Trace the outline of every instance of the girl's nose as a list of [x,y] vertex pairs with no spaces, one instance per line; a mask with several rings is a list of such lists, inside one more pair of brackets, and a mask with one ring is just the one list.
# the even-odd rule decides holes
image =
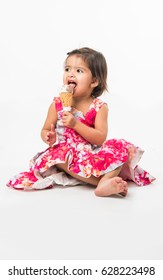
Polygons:
[[71,70],[69,73],[69,77],[74,77],[74,72]]

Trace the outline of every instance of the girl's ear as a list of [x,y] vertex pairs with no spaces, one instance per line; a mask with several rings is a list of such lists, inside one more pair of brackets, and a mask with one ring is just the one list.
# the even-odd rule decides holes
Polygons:
[[92,83],[92,87],[94,88],[98,86],[99,84],[98,80],[95,78],[93,78]]

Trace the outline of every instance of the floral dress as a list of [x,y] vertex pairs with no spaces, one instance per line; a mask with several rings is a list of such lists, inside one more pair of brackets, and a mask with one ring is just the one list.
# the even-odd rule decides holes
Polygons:
[[[137,185],[142,186],[151,183],[155,178],[147,172],[137,165],[137,163],[140,159],[143,153],[142,149],[123,139],[111,139],[107,140],[100,146],[91,144],[75,131],[71,128],[64,127],[62,123],[63,108],[62,103],[59,97],[54,97],[54,105],[56,109],[58,117],[56,127],[57,138],[55,144],[51,147],[49,147],[32,158],[28,172],[22,172],[10,179],[7,186],[19,189],[43,189],[55,186],[56,185],[74,185],[79,184],[82,182],[58,170],[55,165],[59,163],[63,163],[67,162],[69,170],[77,174],[82,177],[88,178],[92,175],[98,177],[112,171],[113,170],[122,165],[122,167],[120,176],[124,179],[133,180]],[[74,110],[74,117],[89,127],[94,127],[95,118],[98,111],[104,103],[100,98],[95,98],[90,106],[88,111],[85,116],[80,111]],[[128,165],[124,163],[128,160],[128,149],[134,145],[135,150],[135,156]]]

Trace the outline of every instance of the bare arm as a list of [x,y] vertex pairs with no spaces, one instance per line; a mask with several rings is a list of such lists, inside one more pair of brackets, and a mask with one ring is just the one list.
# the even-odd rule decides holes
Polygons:
[[108,129],[108,124],[107,120],[108,116],[108,109],[106,105],[104,104],[99,110],[97,113],[95,120],[94,128],[89,127],[78,120],[74,118],[72,114],[68,112],[64,113],[63,119],[63,123],[65,126],[73,128],[76,132],[77,132],[85,139],[92,144],[101,145],[102,145],[105,140],[106,140]]
[[50,105],[45,122],[41,131],[41,137],[44,142],[50,146],[51,146],[55,143],[56,139],[56,135],[55,128],[57,120],[57,113],[55,107],[54,102]]

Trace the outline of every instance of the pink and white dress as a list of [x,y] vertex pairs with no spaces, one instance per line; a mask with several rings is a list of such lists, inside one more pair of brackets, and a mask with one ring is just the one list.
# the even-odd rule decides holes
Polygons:
[[[143,153],[142,149],[123,139],[110,139],[105,141],[102,146],[93,145],[88,142],[84,138],[71,128],[67,128],[63,126],[62,121],[63,108],[62,103],[59,97],[55,97],[54,100],[54,105],[57,111],[58,118],[56,126],[57,138],[55,144],[52,146],[34,156],[30,162],[30,167],[28,172],[22,172],[10,179],[7,186],[19,189],[43,189],[55,186],[56,185],[71,185],[80,184],[81,182],[64,173],[59,171],[55,166],[55,164],[68,162],[68,169],[82,177],[88,178],[92,175],[98,177],[111,171],[122,165],[121,174],[122,178],[134,181],[138,186],[143,186],[151,183],[155,178],[139,166],[137,164]],[[95,98],[85,116],[82,112],[75,110],[74,113],[75,118],[76,118],[89,127],[94,127],[95,118],[98,111],[104,103],[100,98]],[[129,165],[124,163],[128,160],[128,149],[133,146],[135,147],[135,156]]]

